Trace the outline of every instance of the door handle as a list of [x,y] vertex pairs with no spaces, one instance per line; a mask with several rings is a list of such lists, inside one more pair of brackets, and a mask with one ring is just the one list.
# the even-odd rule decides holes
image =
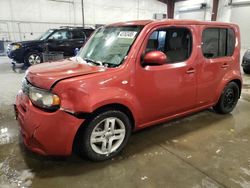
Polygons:
[[193,68],[189,68],[186,72],[187,74],[191,74],[195,73],[195,69]]
[[221,67],[222,68],[226,68],[230,65],[228,63],[224,63]]

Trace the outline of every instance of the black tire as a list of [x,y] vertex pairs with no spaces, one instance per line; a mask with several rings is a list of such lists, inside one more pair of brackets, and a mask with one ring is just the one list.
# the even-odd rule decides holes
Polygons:
[[244,73],[246,74],[250,74],[250,69],[243,68]]
[[239,98],[240,92],[239,86],[234,82],[231,82],[227,84],[222,93],[218,102],[213,108],[217,113],[224,114],[230,113],[235,107],[237,103]]
[[[99,113],[93,117],[88,120],[87,121],[83,126],[82,130],[80,130],[77,136],[77,145],[75,149],[76,149],[78,154],[82,157],[86,158],[93,161],[102,161],[107,160],[117,155],[125,146],[126,145],[131,134],[131,124],[130,120],[126,114],[120,111],[116,110],[108,110]],[[125,135],[119,146],[115,151],[105,154],[101,154],[96,152],[91,145],[91,137],[92,133],[98,125],[100,126],[102,122],[106,120],[108,118],[116,118],[120,120],[123,124],[125,128]],[[106,137],[103,139],[107,139],[107,143],[108,143],[108,139],[111,139]],[[104,129],[100,131],[105,133]]]
[[[41,53],[36,51],[32,51],[32,52],[27,53],[24,58],[24,63],[26,67],[33,66],[31,65],[39,64],[43,62],[42,58],[42,54]],[[35,62],[33,63],[30,62],[30,58],[33,56],[36,57],[40,59],[40,61],[36,63]]]

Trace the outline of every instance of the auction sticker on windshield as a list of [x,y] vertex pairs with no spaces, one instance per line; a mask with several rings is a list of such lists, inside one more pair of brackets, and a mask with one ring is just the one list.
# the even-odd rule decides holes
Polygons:
[[132,38],[130,39],[134,38],[137,33],[138,32],[132,31],[121,31],[120,33],[119,31],[118,38]]

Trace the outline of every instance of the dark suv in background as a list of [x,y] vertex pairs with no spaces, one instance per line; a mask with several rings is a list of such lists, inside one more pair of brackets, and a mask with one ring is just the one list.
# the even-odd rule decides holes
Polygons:
[[51,29],[46,32],[42,35],[36,40],[16,42],[9,44],[7,51],[8,57],[13,60],[12,64],[23,64],[27,66],[38,64],[43,62],[42,55],[43,52],[62,52],[64,56],[74,56],[74,50],[81,47],[94,30],[93,28],[75,27],[65,27],[61,27],[58,29]]
[[248,49],[245,53],[243,57],[242,64],[242,66],[244,73],[249,74],[250,74],[250,49]]

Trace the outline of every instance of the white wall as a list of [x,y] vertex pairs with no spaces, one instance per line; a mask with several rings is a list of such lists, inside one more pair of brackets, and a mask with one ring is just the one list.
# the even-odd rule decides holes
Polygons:
[[[219,7],[218,21],[231,22],[238,24],[240,28],[241,34],[241,47],[244,49],[250,48],[250,34],[249,36],[250,28],[250,5],[238,6],[232,6],[228,5],[229,0],[220,0]],[[233,0],[233,2],[246,2],[246,0]]]
[[[82,23],[81,0],[60,0],[56,1],[50,0],[0,0],[0,40],[14,40],[12,41],[34,39],[49,28],[55,28],[64,25],[73,25],[80,26]],[[166,13],[167,7],[165,4],[155,0],[84,0],[84,8],[85,24],[88,26],[93,26],[96,24],[106,24],[114,22],[141,19],[152,19],[154,13]]]
[[[62,25],[73,25],[80,26],[82,22],[81,7],[81,0],[58,0],[66,2],[57,2],[50,0],[0,0],[0,40],[5,39],[9,39],[15,41],[33,39],[37,37],[47,29],[58,27]],[[119,21],[123,21],[139,19],[152,19],[154,13],[166,13],[167,9],[167,5],[156,0],[84,0],[85,20],[85,24],[90,26],[97,24],[106,24]],[[248,34],[250,30],[250,6],[232,6],[228,5],[229,0],[220,0],[217,18],[218,21],[229,22],[235,22],[240,26],[241,32],[241,42],[243,48],[250,48],[250,35]],[[186,19],[211,20],[211,14],[212,0],[188,0],[188,1],[176,3],[175,10],[175,18]],[[199,11],[178,12],[181,8],[199,4],[206,3],[208,7],[206,11],[203,10]],[[232,0],[235,2],[250,1],[248,0]]]
[[[229,5],[230,0],[220,0],[219,3],[217,18],[217,21],[228,22],[232,22],[238,24],[240,28],[241,32],[241,45],[243,49],[250,48],[250,36],[249,31],[250,33],[250,5],[239,6],[235,6]],[[207,20],[211,20],[212,2],[212,0],[187,0],[189,1],[180,2],[176,3],[175,12],[175,18],[186,19]],[[179,10],[184,7],[189,7],[195,5],[200,4],[203,3],[207,3],[208,7],[206,11],[202,10],[198,11],[194,11],[180,12]],[[232,1],[236,3],[250,1],[248,0],[234,0]]]

